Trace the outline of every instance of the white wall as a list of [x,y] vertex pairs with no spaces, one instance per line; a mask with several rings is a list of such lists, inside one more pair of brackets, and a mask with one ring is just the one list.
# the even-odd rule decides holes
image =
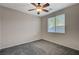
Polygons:
[[[79,4],[72,6],[59,11],[53,13],[47,16],[43,17],[42,18],[41,23],[42,21],[42,38],[49,41],[59,44],[65,46],[75,49],[79,50]],[[57,34],[52,33],[48,33],[47,30],[47,21],[48,17],[49,17],[60,14],[62,13],[65,13],[66,21],[66,33],[64,34],[59,34],[55,33]]]
[[0,15],[0,16],[4,17],[2,19],[2,40],[1,39],[0,41],[2,41],[2,46],[1,48],[0,46],[1,50],[3,48],[5,48],[17,45],[29,42],[36,40],[39,40],[40,36],[40,18],[34,16],[28,15],[18,11],[3,7],[1,7],[0,8],[2,8],[2,11],[0,9],[0,13],[1,12],[3,13],[1,14]]

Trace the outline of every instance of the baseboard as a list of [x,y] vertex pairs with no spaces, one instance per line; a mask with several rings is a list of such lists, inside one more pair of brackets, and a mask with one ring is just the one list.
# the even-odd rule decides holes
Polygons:
[[41,39],[47,41],[51,43],[55,43],[54,44],[62,46],[73,50],[79,51],[79,50],[66,46],[59,44],[55,42],[53,42],[49,40]]
[[[55,42],[51,42],[50,40],[40,39],[38,40],[36,40],[29,42],[27,44],[33,42],[34,42],[42,40],[52,43],[54,43],[54,44],[62,46],[73,50],[79,51],[79,50],[77,50],[75,49],[70,47],[64,46]],[[5,49],[13,47],[15,47],[16,46],[12,46],[10,47],[5,48],[1,49],[0,50],[1,51],[4,49]],[[26,44],[25,42],[24,44],[23,42],[23,44],[15,45],[17,46],[21,45]]]
[[[31,41],[19,44],[12,46],[7,47],[3,48],[0,49],[1,52],[4,48],[5,49],[17,46],[22,45],[28,43],[26,44],[33,42],[37,41],[37,40],[33,40]],[[43,39],[38,39],[38,40],[42,40]]]

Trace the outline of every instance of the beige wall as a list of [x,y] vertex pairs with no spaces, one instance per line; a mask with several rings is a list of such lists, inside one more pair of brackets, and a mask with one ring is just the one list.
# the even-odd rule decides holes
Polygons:
[[[42,30],[41,28],[42,32],[42,38],[44,39],[58,44],[69,47],[79,50],[79,4],[77,5],[75,5],[64,9],[53,13],[47,16],[41,18],[42,26]],[[66,22],[66,33],[64,34],[50,33],[47,32],[47,21],[48,17],[51,17],[59,14],[63,14],[61,13],[65,13],[66,20],[65,18]]]
[[1,33],[2,29],[1,28],[2,23],[1,25],[1,23],[2,19],[1,21],[1,16],[2,12],[1,11],[2,9],[0,7],[0,48],[1,46],[1,38],[2,40]]
[[40,36],[40,18],[34,16],[28,15],[18,11],[3,7],[0,7],[0,9],[3,9],[1,10],[0,11],[1,12],[3,13],[1,14],[0,15],[1,17],[2,15],[2,23],[1,21],[2,25],[2,40],[0,40],[1,41],[3,42],[1,42],[2,46],[0,48],[5,48],[17,45],[29,42],[36,40],[39,40]]

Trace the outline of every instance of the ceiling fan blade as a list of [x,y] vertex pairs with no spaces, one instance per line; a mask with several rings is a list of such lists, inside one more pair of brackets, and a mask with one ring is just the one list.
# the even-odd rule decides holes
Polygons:
[[38,16],[40,13],[41,12],[37,12]]
[[43,5],[43,9],[44,8],[49,6],[49,3],[45,3],[47,4]]
[[37,5],[35,3],[31,3],[32,5],[36,7]]
[[27,11],[32,11],[36,9],[31,9]]
[[42,10],[45,12],[50,12],[48,10],[44,9]]

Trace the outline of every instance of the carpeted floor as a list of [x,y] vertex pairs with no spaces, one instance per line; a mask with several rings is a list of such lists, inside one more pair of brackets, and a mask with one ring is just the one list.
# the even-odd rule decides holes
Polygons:
[[9,48],[4,49],[0,51],[0,55],[79,55],[79,51],[74,50],[63,46],[58,45],[54,43],[49,42],[44,40],[39,40],[37,41],[36,41],[29,43],[24,44],[17,46]]

